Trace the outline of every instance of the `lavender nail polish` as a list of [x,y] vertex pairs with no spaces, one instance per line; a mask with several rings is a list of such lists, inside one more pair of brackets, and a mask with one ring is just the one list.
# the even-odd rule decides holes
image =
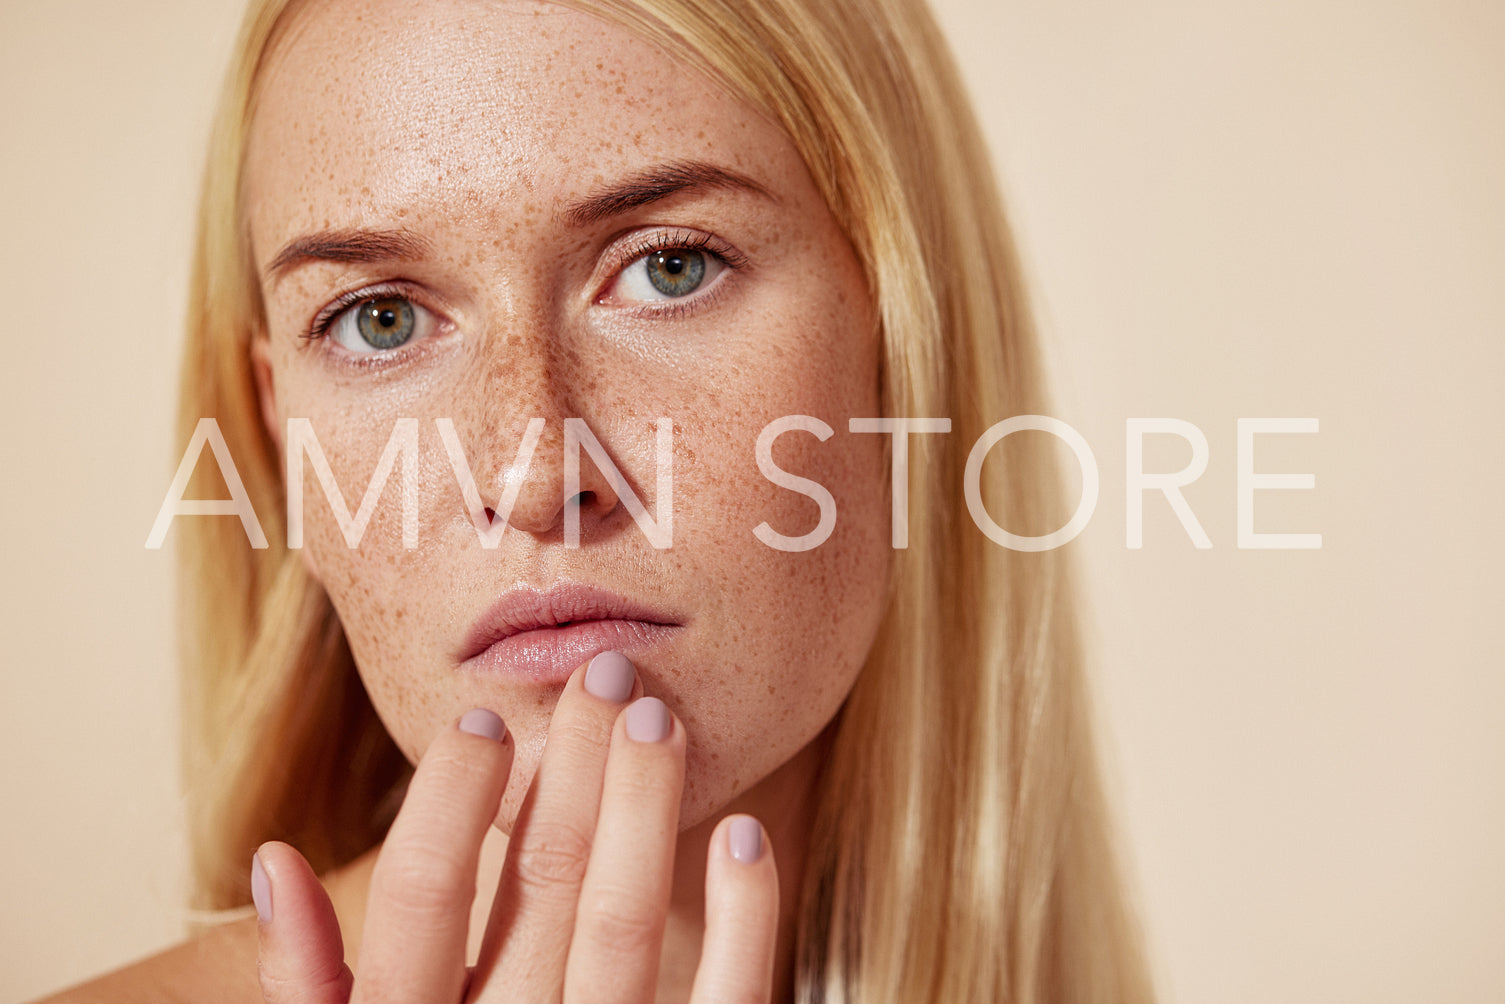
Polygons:
[[635,678],[635,669],[630,661],[619,652],[608,651],[597,654],[588,664],[583,682],[585,690],[600,699],[620,704],[630,696]]
[[253,854],[251,870],[251,885],[253,901],[260,922],[267,923],[272,920],[272,897],[269,879],[263,867],[258,854]]
[[761,825],[754,817],[740,816],[732,820],[728,832],[729,852],[734,859],[745,864],[755,863],[762,856],[763,846],[763,834]]
[[459,721],[458,726],[460,731],[489,738],[498,741],[502,740],[506,733],[506,728],[501,718],[490,710],[477,708],[466,712]]
[[643,697],[628,707],[625,713],[625,727],[628,738],[636,742],[651,743],[662,741],[669,735],[671,724],[670,714],[665,704],[656,697]]

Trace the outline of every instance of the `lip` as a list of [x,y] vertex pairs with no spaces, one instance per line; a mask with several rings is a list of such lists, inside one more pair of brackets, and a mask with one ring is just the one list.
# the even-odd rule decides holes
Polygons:
[[507,591],[477,619],[467,634],[460,656],[461,669],[520,677],[544,684],[562,684],[579,665],[604,650],[638,651],[668,639],[684,625],[678,617],[607,590],[575,583],[561,583],[543,591],[524,586]]

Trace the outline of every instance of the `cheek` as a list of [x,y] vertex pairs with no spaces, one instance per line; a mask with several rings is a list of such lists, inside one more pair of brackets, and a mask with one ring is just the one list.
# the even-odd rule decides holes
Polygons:
[[881,489],[884,464],[879,437],[848,437],[842,432],[823,444],[805,435],[806,445],[781,455],[781,462],[830,488],[837,501],[837,519],[831,536],[816,548],[794,553],[772,549],[754,536],[751,528],[764,519],[794,534],[815,526],[816,506],[804,497],[771,484],[753,469],[748,477],[716,484],[740,493],[734,504],[721,509],[727,521],[688,521],[676,534],[677,556],[706,597],[700,612],[708,627],[689,677],[674,682],[691,742],[686,798],[687,817],[725,803],[810,743],[838,712],[868,655],[886,599],[889,562],[887,495]]
[[461,515],[458,496],[430,418],[419,418],[419,463],[416,468],[418,547],[404,547],[403,459],[394,462],[353,547],[347,539],[346,528],[354,529],[398,420],[413,414],[412,407],[388,403],[380,394],[342,399],[306,373],[294,372],[278,383],[287,416],[307,418],[346,512],[338,515],[334,492],[320,480],[315,459],[300,453],[295,458],[303,467],[302,505],[305,555],[338,615],[364,683],[388,730],[411,760],[423,749],[433,728],[452,717],[451,686],[436,655],[450,644],[440,610],[444,596],[433,585],[445,581],[436,565],[440,524]]
[[[704,639],[698,678],[677,681],[684,696],[676,710],[685,719],[691,742],[686,798],[687,819],[731,799],[813,740],[837,713],[865,661],[885,605],[891,556],[885,436],[848,433],[848,418],[877,416],[876,348],[865,345],[860,328],[847,317],[841,327],[795,328],[782,339],[775,336],[741,361],[739,377],[709,383],[729,390],[703,402],[704,419],[685,423],[676,459],[676,522],[674,559],[703,592],[702,615],[714,632]],[[753,533],[764,521],[782,535],[799,536],[816,529],[821,509],[813,498],[771,482],[757,466],[756,443],[766,424],[785,415],[811,415],[833,429],[827,441],[799,429],[778,437],[771,455],[780,469],[821,484],[835,499],[836,520],[829,539],[807,551],[789,552],[770,547]]]

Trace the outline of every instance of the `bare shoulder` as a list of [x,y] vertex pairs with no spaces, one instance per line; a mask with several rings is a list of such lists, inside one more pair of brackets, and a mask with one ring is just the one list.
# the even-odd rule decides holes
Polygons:
[[201,1004],[206,1001],[259,1004],[262,1000],[257,978],[257,925],[254,917],[218,926],[196,938],[91,981],[45,999],[37,1004],[132,1004],[150,1002],[181,1002],[185,1004]]

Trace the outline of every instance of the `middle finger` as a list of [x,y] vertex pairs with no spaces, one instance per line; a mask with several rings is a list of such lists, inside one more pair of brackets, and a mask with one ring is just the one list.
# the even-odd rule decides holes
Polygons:
[[507,999],[523,1001],[556,1000],[562,986],[580,888],[590,855],[613,724],[625,703],[642,692],[630,661],[616,652],[597,655],[582,672],[577,670],[566,683],[555,710],[537,771],[514,825],[499,886],[471,985],[483,988],[492,972],[505,972]]
[[686,736],[664,704],[654,697],[645,697],[628,707],[617,723],[601,801],[596,843],[581,891],[566,978],[566,1002],[620,1001],[651,1002],[654,998],[662,937],[669,905],[683,779]]

